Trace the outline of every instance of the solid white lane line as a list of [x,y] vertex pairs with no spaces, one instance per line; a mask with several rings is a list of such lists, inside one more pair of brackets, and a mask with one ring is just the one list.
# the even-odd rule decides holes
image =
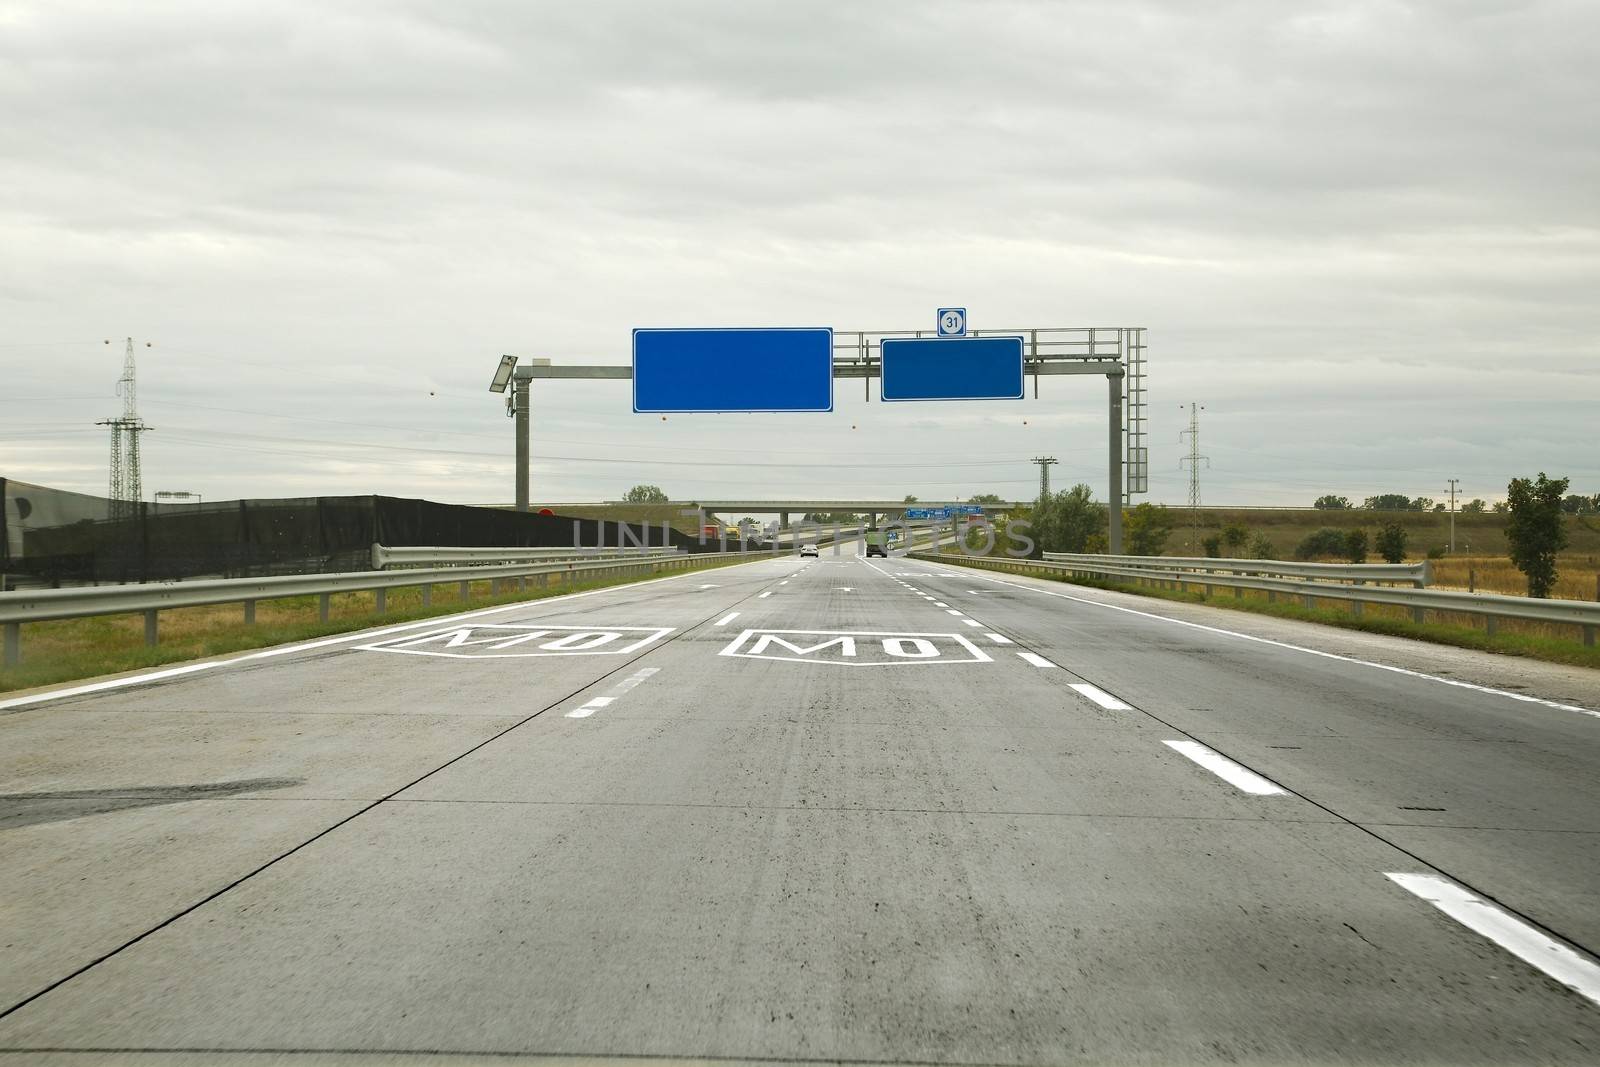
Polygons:
[[978,621],[968,618],[963,618],[961,621],[966,625],[976,627],[981,625]]
[[985,636],[992,641],[998,644],[1007,645],[1015,643],[1009,639],[997,633],[986,633]]
[[960,610],[954,609],[946,609],[946,613],[951,615],[960,616],[963,614]]
[[1047,659],[1032,652],[1026,651],[1021,651],[1017,653],[1020,658],[1037,667],[1048,668],[1053,668],[1057,666]]
[[1286,790],[1269,780],[1197,742],[1190,740],[1164,740],[1164,744],[1201,766],[1222,778],[1242,791],[1256,795],[1286,795]]
[[760,593],[758,596],[758,599],[768,597],[772,595],[772,591],[771,590]]
[[1117,605],[1110,604],[995,578],[979,575],[980,580],[1097,607],[1303,653],[1466,689],[1600,718],[1600,711],[1450,678],[1293,644]]
[[1386,872],[1385,876],[1413,894],[1432,904],[1447,915],[1600,1006],[1600,963],[1568,946],[1440,876],[1421,873]]
[[714,625],[719,627],[726,625],[741,613],[737,611],[733,611],[715,622]]
[[1069,687],[1107,710],[1133,710],[1131,706],[1091,684],[1085,683],[1072,683]]

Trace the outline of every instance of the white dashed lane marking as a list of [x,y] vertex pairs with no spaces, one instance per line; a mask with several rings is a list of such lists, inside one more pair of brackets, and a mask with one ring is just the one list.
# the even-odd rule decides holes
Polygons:
[[1270,780],[1195,741],[1189,740],[1163,740],[1164,744],[1243,791],[1255,795],[1287,795],[1287,791]]
[[1028,651],[1021,651],[1016,654],[1025,661],[1037,667],[1046,668],[1053,668],[1057,666],[1054,663],[1035,653]]
[[1091,684],[1085,683],[1072,683],[1069,687],[1106,710],[1133,710],[1131,706]]
[[726,615],[714,623],[715,626],[725,626],[740,614],[737,610]]
[[1386,872],[1386,877],[1447,915],[1600,1006],[1600,963],[1442,877],[1424,873]]

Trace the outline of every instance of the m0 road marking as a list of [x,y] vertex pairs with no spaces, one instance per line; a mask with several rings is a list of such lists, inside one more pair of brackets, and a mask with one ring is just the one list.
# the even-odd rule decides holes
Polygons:
[[1600,1006],[1600,965],[1594,960],[1442,877],[1423,873],[1386,872],[1384,876],[1484,937]]
[[751,629],[745,631],[718,654],[731,657],[851,666],[881,666],[919,664],[982,663],[992,662],[992,658],[963,636],[955,633]]
[[635,652],[666,637],[675,628],[471,624],[382,642],[355,646],[359,650],[466,659],[499,658],[528,658],[573,655],[617,655]]
[[1275,783],[1197,742],[1190,740],[1164,740],[1164,744],[1220,777],[1242,791],[1255,795],[1287,795],[1287,791]]

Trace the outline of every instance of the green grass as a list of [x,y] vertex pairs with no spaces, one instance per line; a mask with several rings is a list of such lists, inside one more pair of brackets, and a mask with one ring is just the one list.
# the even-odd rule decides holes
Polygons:
[[[1375,605],[1368,605],[1362,618],[1351,615],[1348,608],[1307,608],[1296,602],[1269,602],[1263,598],[1219,596],[1089,578],[1077,578],[1038,570],[1030,576],[1081,586],[1131,594],[1152,599],[1196,604],[1418,640],[1498,654],[1512,655],[1569,665],[1600,668],[1600,647],[1586,647],[1579,640],[1501,630],[1492,636],[1480,628],[1446,622],[1415,623],[1408,617],[1400,618],[1379,614]],[[957,562],[946,558],[940,562]]]
[[[17,667],[0,668],[0,692],[14,691],[199,659],[440,616],[648,580],[682,572],[582,581],[490,596],[488,580],[473,583],[474,595],[463,601],[456,596],[457,582],[437,584],[431,606],[423,607],[420,587],[388,590],[388,610],[378,614],[372,593],[336,594],[327,623],[317,620],[318,597],[306,596],[258,602],[256,624],[244,624],[240,604],[167,610],[159,615],[160,643],[154,647],[144,645],[142,615],[103,616],[24,625],[22,629],[22,661]],[[763,558],[754,554],[745,560],[718,561],[694,568],[699,571]]]

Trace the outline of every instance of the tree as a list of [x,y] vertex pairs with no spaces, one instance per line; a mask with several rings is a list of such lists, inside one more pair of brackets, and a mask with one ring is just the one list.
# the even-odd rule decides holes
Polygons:
[[623,496],[623,501],[630,503],[666,503],[670,499],[666,493],[655,485],[641,484],[630,488]]
[[1497,514],[1506,514],[1509,510],[1509,505],[1507,501],[1497,501],[1492,506],[1492,511]]
[[1298,559],[1306,560],[1324,557],[1343,556],[1346,551],[1346,541],[1345,534],[1339,530],[1331,528],[1322,528],[1307,535],[1294,550],[1294,556]]
[[1226,544],[1231,554],[1237,554],[1245,546],[1249,539],[1249,532],[1244,526],[1237,524],[1228,524],[1221,532],[1222,541]]
[[1415,511],[1430,511],[1435,509],[1435,503],[1432,498],[1420,497],[1412,499],[1409,509]]
[[918,497],[908,494],[903,498],[903,504],[915,504],[919,502]]
[[1126,546],[1131,555],[1156,556],[1162,554],[1173,527],[1173,521],[1166,507],[1144,502],[1129,510],[1124,510],[1124,530]]
[[1365,563],[1368,552],[1368,535],[1365,529],[1357,528],[1347,532],[1345,536],[1345,543],[1346,557],[1349,562],[1355,564]]
[[1569,542],[1562,515],[1562,497],[1569,485],[1569,479],[1549,479],[1541,471],[1537,479],[1515,478],[1508,484],[1508,500],[1510,515],[1505,531],[1511,560],[1526,577],[1529,597],[1547,598],[1557,576],[1556,556]]
[[1274,558],[1275,550],[1269,538],[1263,533],[1257,533],[1251,542],[1250,551],[1251,558],[1261,560],[1270,560]]
[[1586,514],[1594,510],[1592,498],[1579,494],[1573,494],[1565,496],[1561,503],[1561,510],[1568,514]]
[[1004,499],[997,494],[989,493],[973,494],[968,499],[968,503],[983,505],[996,505],[1005,503]]
[[1461,510],[1463,514],[1483,514],[1487,509],[1487,502],[1480,498],[1475,498],[1463,505]]
[[1402,563],[1405,559],[1407,536],[1405,529],[1398,523],[1391,522],[1384,526],[1375,540],[1375,549],[1388,563],[1395,564]]
[[1105,509],[1094,502],[1092,491],[1087,484],[1078,484],[1067,490],[1059,491],[1038,502],[1032,510],[1033,534],[1042,551],[1081,553],[1087,551],[1089,538],[1104,529],[1107,522]]
[[1366,498],[1361,507],[1367,510],[1394,511],[1400,511],[1413,510],[1411,499],[1401,494],[1388,493]]
[[1222,542],[1222,538],[1220,534],[1213,534],[1202,539],[1202,546],[1207,557],[1216,558],[1221,556]]
[[1317,498],[1314,504],[1315,509],[1330,510],[1350,509],[1352,505],[1347,497],[1329,494]]

